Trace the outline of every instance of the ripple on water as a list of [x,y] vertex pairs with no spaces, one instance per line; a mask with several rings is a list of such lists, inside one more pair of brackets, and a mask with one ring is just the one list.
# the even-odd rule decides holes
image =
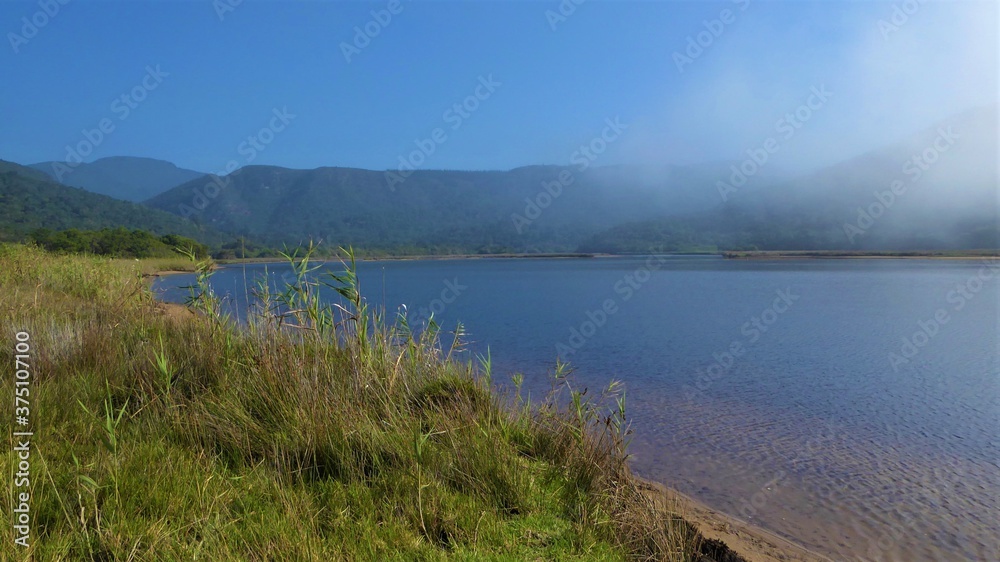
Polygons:
[[761,525],[839,559],[888,560],[1000,560],[1000,525],[997,520],[1000,477],[996,465],[944,454],[918,454],[887,439],[883,433],[841,426],[836,420],[812,418],[801,412],[791,412],[781,418],[755,411],[743,404],[683,401],[647,411],[649,403],[633,415],[644,424],[660,428],[655,432],[638,431],[633,447],[638,472],[669,482],[715,507]]

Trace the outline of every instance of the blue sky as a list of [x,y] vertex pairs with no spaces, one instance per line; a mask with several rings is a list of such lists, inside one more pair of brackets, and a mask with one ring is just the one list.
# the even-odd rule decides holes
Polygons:
[[[832,163],[893,141],[970,107],[997,102],[997,8],[995,3],[725,1],[721,2],[582,2],[563,20],[553,20],[561,2],[399,2],[276,2],[245,0],[219,18],[217,1],[141,2],[71,0],[52,17],[38,15],[51,0],[0,3],[0,27],[6,38],[0,52],[0,71],[9,83],[0,100],[0,158],[22,163],[62,159],[106,118],[114,127],[84,160],[116,155],[151,156],[202,171],[221,171],[229,161],[306,168],[328,165],[389,169],[438,127],[447,133],[421,167],[443,169],[505,169],[537,163],[566,164],[578,148],[601,134],[606,119],[617,118],[628,127],[607,149],[596,164],[636,163],[670,164],[739,158],[774,132],[777,120],[808,102],[813,88],[824,87],[833,94],[815,110],[776,156],[787,169],[800,169]],[[249,159],[245,141],[273,123],[275,109],[295,116]],[[476,93],[480,81],[492,79],[493,91],[474,102],[456,130],[444,112]],[[366,26],[377,33],[346,61],[343,49]],[[115,100],[137,88],[143,98],[125,115]],[[141,87],[148,67],[166,73],[152,90]],[[677,64],[699,32],[704,47]],[[391,7],[397,11],[384,26],[371,14]],[[894,7],[911,11],[892,29]],[[45,22],[33,35],[21,18]]]

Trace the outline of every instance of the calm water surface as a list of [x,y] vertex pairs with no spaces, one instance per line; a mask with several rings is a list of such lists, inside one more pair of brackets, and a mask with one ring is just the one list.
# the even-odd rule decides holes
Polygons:
[[[431,312],[446,329],[462,321],[474,352],[490,351],[498,373],[522,372],[535,395],[545,391],[557,354],[572,362],[578,382],[597,390],[613,378],[625,381],[634,430],[634,467],[639,474],[664,482],[723,511],[751,521],[837,560],[1000,560],[1000,328],[1000,271],[981,261],[881,260],[738,261],[707,257],[664,258],[520,259],[367,262],[359,265],[363,293],[376,305],[407,305],[413,321]],[[264,275],[264,265],[221,269],[212,280],[217,291],[230,296],[235,311],[245,308],[245,281]],[[157,282],[167,300],[180,300],[191,276],[174,276]],[[268,265],[268,275],[279,281],[288,267]]]

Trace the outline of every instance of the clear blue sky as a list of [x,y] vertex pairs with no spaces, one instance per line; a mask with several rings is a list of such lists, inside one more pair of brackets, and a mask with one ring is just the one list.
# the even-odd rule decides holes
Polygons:
[[[897,30],[886,33],[878,21],[891,22],[894,3],[876,2],[584,2],[553,30],[545,11],[558,12],[560,2],[402,2],[402,9],[348,64],[341,50],[388,2],[267,2],[246,0],[220,20],[211,1],[141,2],[72,0],[14,52],[12,37],[42,8],[35,2],[0,2],[0,30],[4,31],[0,68],[7,84],[0,100],[0,158],[25,163],[66,158],[66,146],[83,141],[83,132],[108,117],[115,127],[86,160],[115,155],[150,156],[202,171],[220,171],[230,159],[246,163],[238,145],[270,123],[274,108],[287,108],[295,117],[252,162],[307,169],[323,165],[386,169],[439,126],[449,137],[427,157],[423,168],[502,169],[537,163],[567,164],[575,148],[601,134],[605,119],[617,117],[630,127],[610,146],[598,164],[626,162],[681,163],[735,158],[773,133],[776,120],[806,102],[812,87],[824,85],[835,94],[813,115],[783,152],[784,166],[820,165],[869,150],[962,110],[997,100],[997,5],[967,2],[921,5]],[[674,57],[724,9],[732,9],[733,18],[681,72]],[[475,92],[480,76],[502,84],[454,131],[443,112]],[[123,120],[111,103],[141,84],[148,65],[169,73]]]

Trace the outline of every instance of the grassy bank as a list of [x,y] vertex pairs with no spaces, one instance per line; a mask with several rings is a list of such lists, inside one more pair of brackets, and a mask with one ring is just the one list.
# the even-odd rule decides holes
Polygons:
[[[626,460],[627,421],[614,384],[600,397],[579,393],[566,378],[557,385],[561,397],[534,403],[493,391],[488,359],[478,366],[454,363],[432,334],[415,337],[403,322],[390,322],[367,310],[351,275],[332,280],[345,298],[343,309],[326,308],[315,300],[316,286],[302,278],[282,294],[263,294],[265,304],[247,328],[235,329],[217,315],[217,303],[208,292],[198,298],[201,314],[178,318],[164,313],[141,277],[150,266],[139,261],[50,255],[31,247],[0,244],[0,356],[5,370],[13,369],[17,332],[30,334],[31,393],[30,548],[15,546],[11,525],[5,524],[0,558],[48,560],[426,560],[453,559],[702,560],[698,550],[713,548],[671,511],[667,497],[647,494],[630,474]],[[19,459],[5,446],[0,462],[9,479],[0,493],[5,514],[17,505],[13,478]],[[13,405],[13,386],[4,383],[0,403]]]

